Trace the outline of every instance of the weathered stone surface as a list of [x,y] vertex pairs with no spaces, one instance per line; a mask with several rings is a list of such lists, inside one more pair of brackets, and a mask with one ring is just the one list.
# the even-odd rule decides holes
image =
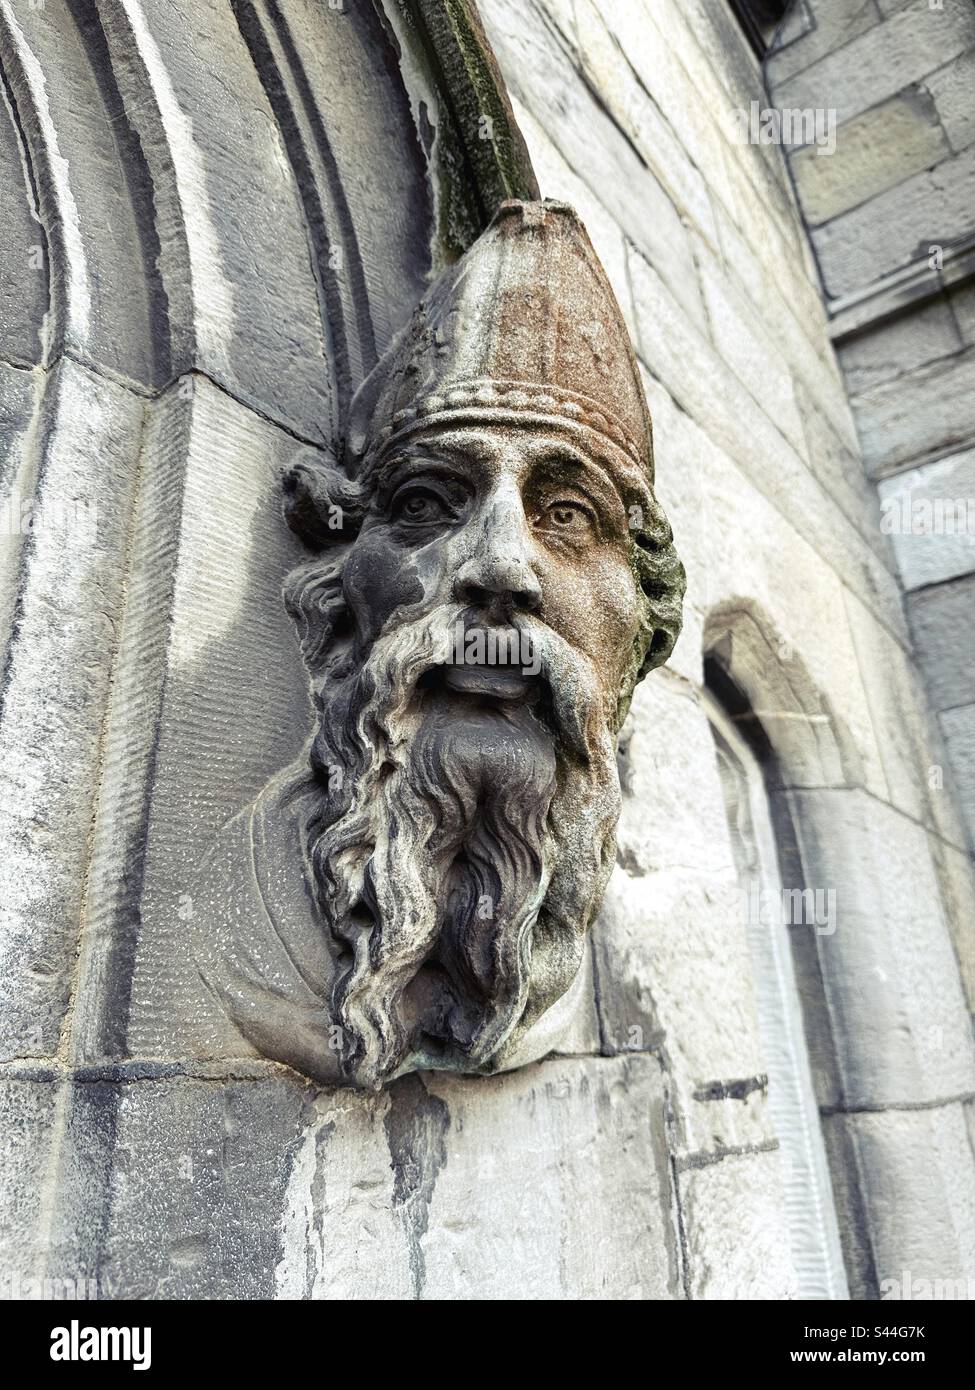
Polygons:
[[940,1110],[899,1111],[851,1116],[850,1122],[862,1170],[872,1176],[864,1192],[880,1296],[891,1293],[890,1280],[901,1286],[905,1270],[915,1279],[941,1281],[972,1278],[970,1241],[971,1167],[959,1145],[964,1121],[960,1105]]
[[779,1198],[781,1183],[779,1154],[772,1152],[734,1157],[684,1169],[679,1177],[686,1232],[687,1283],[689,1296],[696,1299],[775,1300],[795,1297],[795,1284],[790,1259],[788,1235]]
[[[941,837],[931,834],[929,838],[932,857],[939,880],[947,919],[959,964],[961,977],[970,1013],[975,1015],[975,867],[971,854],[945,843]],[[952,795],[949,787],[944,795]]]
[[937,584],[975,571],[975,449],[881,480],[878,488],[885,525],[890,526],[893,546],[905,587],[909,590]]
[[861,1173],[853,1120],[844,1114],[826,1113],[820,1117],[830,1171],[833,1202],[836,1213],[850,1298],[856,1300],[872,1300],[879,1297],[870,1236],[870,1227],[864,1192],[865,1187],[871,1180],[871,1175]]
[[836,150],[829,154],[810,145],[793,153],[792,165],[805,215],[812,225],[822,224],[892,188],[918,172],[930,168],[952,154],[932,97],[922,90],[909,89],[843,124],[835,131]]
[[946,296],[938,296],[908,313],[869,330],[856,337],[845,340],[838,346],[838,355],[852,396],[858,396],[937,359],[946,358],[958,352],[963,343],[952,307]]
[[818,936],[818,950],[842,1075],[845,1106],[851,1109],[944,1100],[975,1089],[975,1063],[970,1024],[925,833],[917,824],[860,792],[823,790],[793,794],[806,885],[835,893],[836,931]]
[[944,752],[935,721],[925,703],[921,676],[913,656],[883,628],[871,621],[864,608],[848,593],[845,600],[888,788],[885,800],[961,847],[965,835],[948,799],[938,790],[936,769],[944,763]]
[[82,1082],[74,1086],[67,1121],[68,1147],[51,1234],[51,1267],[97,1269],[102,1288],[111,1295],[147,1299],[205,1298],[271,1298],[283,1241],[277,1225],[307,1101],[299,1085],[288,1077],[233,1081],[153,1077],[151,1071],[141,1080]]
[[0,712],[0,834],[3,840],[0,981],[4,1020],[3,1057],[46,1056],[56,1052],[75,967],[88,846],[106,703],[123,597],[126,530],[136,484],[138,443],[143,421],[143,400],[72,362],[64,361],[46,377],[38,421],[11,480],[19,525],[4,536],[4,598],[9,601],[16,585],[18,620],[10,631]]
[[[788,441],[749,394],[743,393],[737,377],[682,312],[662,279],[640,254],[630,249],[630,274],[639,333],[636,346],[649,372],[645,380],[652,411],[656,408],[654,382],[661,384],[674,405],[687,414],[726,455],[730,455],[751,482],[799,532],[809,533],[801,518],[820,511],[823,505],[823,492]],[[884,620],[897,630],[903,626],[899,589],[891,573],[832,501],[828,503],[835,520],[808,536],[829,566],[846,578],[856,592],[869,592]]]
[[378,1098],[319,1096],[294,1151],[276,1280],[277,1296],[327,1298],[518,1299],[641,1299],[678,1297],[677,1257],[674,1244],[659,1062],[649,1056],[551,1060],[499,1078],[472,1079],[430,1074],[405,1078]]
[[963,576],[948,583],[908,595],[907,606],[917,655],[925,674],[930,699],[935,709],[944,710],[969,704],[975,691],[975,653],[965,635],[969,630],[975,597],[975,576]]
[[[647,682],[638,693],[621,738],[620,762],[625,801],[618,834],[617,864],[594,933],[597,998],[604,1048],[621,1053],[653,1047],[666,1059],[679,1129],[674,1139],[683,1153],[765,1142],[771,1136],[764,1104],[764,1065],[758,1041],[743,904],[733,866],[710,727],[694,693],[663,677]],[[725,1002],[717,1016],[704,1002],[719,997]],[[727,1083],[740,1082],[737,1098],[728,1094]],[[688,777],[695,777],[695,794],[690,796]]]
[[[720,270],[728,281],[738,286],[752,307],[759,307],[765,328],[775,341],[775,353],[783,358],[792,374],[798,397],[804,392],[819,411],[829,419],[842,444],[853,453],[858,453],[857,438],[844,381],[832,351],[822,345],[826,322],[819,293],[795,258],[784,253],[784,246],[767,258],[756,257],[753,238],[747,238],[720,206],[716,209],[721,255]],[[815,453],[808,462],[814,469],[818,464]],[[862,479],[862,470],[857,459],[857,470]]]
[[295,756],[310,730],[308,693],[296,641],[281,598],[282,579],[304,554],[281,518],[281,476],[303,453],[302,445],[201,378],[174,386],[153,408],[143,444],[144,483],[134,521],[128,587],[104,758],[103,813],[93,836],[87,930],[80,959],[84,986],[76,1020],[78,1058],[88,1062],[127,1055],[176,1056],[189,1016],[209,1001],[192,993],[196,976],[185,947],[196,864],[213,837],[280,764]]
[[[877,26],[872,24],[845,43],[838,32],[827,53],[803,71],[781,79],[775,64],[784,60],[772,58],[773,95],[778,106],[834,108],[841,123],[894,95],[905,87],[920,80],[975,44],[975,15],[966,0],[944,0],[943,9],[931,9],[927,0],[913,0]],[[844,7],[850,20],[863,11]]]
[[842,214],[811,232],[829,297],[840,298],[918,260],[927,260],[937,248],[943,249],[969,232],[972,202],[975,197],[975,152],[969,149],[899,183],[863,205]]
[[[627,140],[621,138],[609,116],[584,87],[564,45],[523,6],[507,0],[494,0],[483,8],[486,27],[514,97],[535,116],[566,161],[597,194],[626,236],[642,247],[655,264],[665,267],[685,312],[696,318],[699,295],[690,237],[655,173]],[[556,109],[560,116],[556,123],[549,116]]]
[[939,717],[963,811],[971,838],[975,841],[975,751],[975,702],[964,706],[943,711]]
[[[53,1196],[51,1165],[52,1143],[58,1100],[58,1087],[39,1074],[36,1080],[4,1078],[0,1081],[0,1120],[4,1137],[3,1220],[0,1224],[0,1299],[32,1298],[45,1295],[39,1282],[52,1272],[48,1265],[44,1219]],[[92,1273],[88,1270],[61,1270],[61,1277]]]
[[729,363],[743,386],[755,399],[769,419],[773,420],[795,449],[804,451],[805,441],[790,370],[778,357],[774,339],[751,306],[728,285],[726,276],[712,263],[702,265],[702,292],[706,308],[709,335],[720,358]]
[[37,218],[33,192],[27,178],[20,138],[6,102],[0,104],[0,184],[4,189],[4,197],[0,206],[0,244],[4,249],[0,261],[0,358],[24,365],[41,361],[44,347],[42,331],[46,314],[50,306],[49,251],[43,227]]
[[975,52],[969,51],[959,56],[952,62],[930,74],[924,79],[924,84],[934,100],[940,120],[952,148],[956,151],[964,150],[975,138],[975,110],[971,97],[972,90],[975,83]]
[[939,457],[969,447],[975,438],[971,404],[975,390],[975,352],[969,350],[950,358],[932,362],[854,397],[853,403],[862,445],[864,462],[872,476],[879,477],[901,465]]
[[766,61],[766,69],[773,88],[785,83],[795,75],[872,28],[880,21],[876,0],[815,0],[815,18],[804,0],[797,0],[790,7],[777,32],[774,46]]

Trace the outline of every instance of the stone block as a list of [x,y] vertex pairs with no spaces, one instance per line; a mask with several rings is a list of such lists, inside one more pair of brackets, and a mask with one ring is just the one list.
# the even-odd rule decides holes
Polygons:
[[938,769],[944,764],[944,751],[918,667],[910,652],[869,616],[861,603],[848,593],[844,596],[888,789],[885,799],[905,814],[935,830],[957,846],[964,845],[964,834],[939,786]]
[[793,153],[791,162],[804,214],[808,222],[817,226],[867,201],[950,156],[952,151],[941,125],[933,99],[923,90],[909,89],[841,125],[835,132],[835,152],[809,145]]
[[681,1206],[686,1243],[688,1297],[695,1299],[714,1300],[779,1300],[795,1297],[796,1287],[781,1197],[781,1173],[778,1153],[751,1153],[687,1169],[680,1174]]
[[795,817],[806,887],[835,893],[835,932],[818,935],[818,952],[842,1078],[846,1109],[944,1101],[975,1088],[975,1061],[969,1020],[935,870],[923,828],[861,792],[823,790],[794,793]]
[[[445,1122],[439,1171],[428,1168],[432,1181],[428,1197],[412,1174],[424,1151],[423,1134],[390,1118],[386,1124],[401,1193],[398,1216],[412,1229],[411,1241],[423,1263],[425,1298],[635,1300],[675,1298],[679,1293],[660,1065],[654,1057],[551,1060],[510,1075],[478,1081],[439,1074],[425,1078],[430,1101]],[[429,1223],[425,1228],[423,1204],[428,1203]]]
[[920,172],[857,207],[812,230],[812,237],[828,296],[835,299],[865,288],[887,275],[924,259],[966,236],[971,230],[971,209],[975,195],[975,151],[969,149],[941,161],[934,168]]
[[719,356],[729,364],[743,386],[754,398],[763,411],[778,427],[794,447],[801,450],[805,442],[790,370],[777,351],[774,339],[756,312],[730,284],[712,259],[701,265],[701,281],[710,337]]
[[134,491],[144,404],[140,397],[73,362],[63,359],[49,376],[28,443],[22,448],[14,484],[20,527],[4,538],[4,598],[17,594],[18,614],[7,645],[3,708],[0,717],[0,836],[5,847],[0,872],[0,1007],[3,1057],[48,1056],[56,1052],[75,970],[93,803],[97,788],[103,724],[125,587],[125,544]]
[[906,464],[925,461],[965,450],[975,441],[975,352],[969,351],[928,364],[854,397],[852,402],[862,445],[864,464],[872,477],[880,477]]
[[[966,0],[944,0],[944,9],[932,10],[926,0],[913,0],[879,24],[864,22],[863,30],[844,43],[837,34],[837,46],[800,72],[782,80],[772,64],[773,96],[777,105],[805,108],[835,108],[839,124],[873,107],[924,77],[975,44],[975,14]],[[842,6],[848,20],[861,9]]]
[[[612,17],[612,34],[593,0],[577,0],[574,12],[581,79],[592,88],[613,117],[621,133],[636,148],[659,181],[684,222],[691,222],[712,246],[716,239],[708,183],[684,148],[672,122],[668,122],[660,112],[656,98],[657,80],[647,81],[648,76],[658,77],[654,59],[666,64],[656,28],[641,22],[640,42],[635,43],[634,20],[639,18],[634,7],[621,7]],[[642,75],[638,68],[641,54],[645,61]]]
[[965,706],[945,711],[939,716],[951,764],[954,781],[957,788],[971,843],[975,844],[975,702]]
[[910,590],[940,583],[975,571],[975,449],[881,480],[878,487],[881,503],[882,525],[889,527],[894,550],[905,587]]
[[[650,680],[639,689],[621,740],[620,764],[624,796],[616,864],[593,935],[598,1008],[604,1049],[622,1054],[654,1047],[667,1059],[680,1131],[673,1141],[685,1152],[765,1142],[770,1134],[765,1106],[764,1065],[758,1040],[744,908],[733,863],[709,721],[695,695],[674,681]],[[717,1015],[707,1001],[723,1000]]]
[[860,1173],[855,1132],[851,1118],[844,1114],[826,1113],[820,1118],[830,1173],[831,1187],[847,1281],[849,1297],[856,1301],[877,1299],[878,1291],[865,1198],[864,1185],[871,1177]]
[[[705,433],[712,447],[738,464],[743,474],[794,527],[794,534],[807,535],[827,565],[845,579],[856,592],[869,592],[887,622],[897,631],[903,628],[900,589],[892,573],[833,502],[824,502],[823,491],[788,440],[751,397],[743,392],[733,371],[687,318],[656,271],[637,251],[630,250],[630,272],[638,328],[637,350],[647,368],[644,383],[655,419],[667,411],[666,401],[657,406],[661,385],[670,398]],[[808,516],[822,516],[824,504],[832,508],[832,521],[809,531]]]
[[924,85],[934,100],[940,120],[952,149],[959,152],[975,140],[975,105],[972,101],[972,92],[975,85],[975,51],[967,51],[925,78]]
[[[864,1193],[880,1297],[903,1296],[905,1279],[946,1282],[971,1277],[968,1255],[970,1194],[968,1190],[971,1166],[967,1158],[959,1171],[950,1166],[958,1163],[959,1122],[964,1123],[960,1106],[949,1106],[946,1111],[904,1110],[857,1114],[850,1119],[864,1181]],[[960,1195],[965,1203],[958,1208]]]
[[789,9],[776,34],[775,42],[766,60],[766,70],[772,89],[787,89],[790,78],[877,25],[881,18],[874,0],[823,0],[798,0]]
[[42,1224],[52,1197],[51,1176],[51,1157],[57,1117],[58,1087],[52,1073],[45,1075],[38,1068],[35,1079],[6,1077],[0,1082],[0,1117],[4,1138],[4,1171],[2,1215],[0,1219],[0,1300],[40,1298],[45,1295],[41,1280],[56,1275],[86,1279],[95,1272],[93,1267],[57,1271],[49,1265]]
[[963,342],[949,300],[942,294],[896,319],[887,321],[839,344],[837,352],[851,395],[858,396],[931,362],[953,356],[962,348]]
[[[485,26],[513,98],[532,113],[576,175],[592,189],[623,232],[661,268],[685,312],[693,318],[700,316],[699,293],[690,237],[656,175],[581,80],[571,54],[547,26],[538,23],[534,12],[510,0],[493,0],[484,13]],[[553,110],[559,112],[557,121],[551,119]]]
[[929,698],[935,710],[945,710],[969,704],[975,695],[975,656],[969,636],[975,603],[975,576],[968,576],[908,595],[907,606],[917,656],[923,670]]
[[495,1078],[463,1078],[440,1073],[405,1078],[377,1097],[319,1095],[301,1131],[290,1173],[284,1209],[284,1241],[275,1276],[280,1297],[471,1299],[644,1299],[677,1297],[677,1261],[670,1218],[671,1192],[665,1145],[662,1083],[656,1058],[553,1059]]
[[975,1017],[975,867],[971,854],[946,843],[941,837],[933,834],[929,838],[933,860],[938,875],[945,912],[954,945],[969,1011]]
[[124,1055],[180,1056],[180,1037],[195,1011],[214,1004],[196,993],[198,978],[184,946],[190,889],[199,861],[218,832],[276,771],[297,756],[311,728],[307,679],[281,592],[285,575],[308,554],[285,524],[281,512],[281,476],[306,447],[205,380],[195,377],[189,397],[177,386],[155,403],[143,443],[145,484],[134,520],[127,606],[119,636],[99,819],[93,842],[76,1035],[82,1061],[92,1062]]

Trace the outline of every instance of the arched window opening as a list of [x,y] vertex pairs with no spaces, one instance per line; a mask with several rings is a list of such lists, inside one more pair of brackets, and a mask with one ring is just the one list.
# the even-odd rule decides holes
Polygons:
[[[775,766],[774,750],[746,698],[716,660],[706,662],[706,701],[716,752],[751,958],[761,1042],[769,1076],[770,1117],[782,1151],[788,1225],[800,1298],[847,1299],[848,1294],[835,1207],[815,1091],[802,1005],[815,1010],[817,998],[801,999],[797,975],[806,985],[816,967],[815,932],[830,930],[829,903],[806,891],[783,797],[770,801],[768,779]],[[828,1029],[816,1028],[819,1045]],[[813,981],[808,993],[822,998]]]
[[730,6],[754,51],[760,59],[764,57],[772,43],[777,29],[784,16],[789,4],[789,0],[729,0]]

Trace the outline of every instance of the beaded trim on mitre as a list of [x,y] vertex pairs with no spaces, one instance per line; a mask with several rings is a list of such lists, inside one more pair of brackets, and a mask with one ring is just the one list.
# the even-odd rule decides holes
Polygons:
[[391,424],[384,426],[379,437],[383,444],[418,422],[438,414],[479,409],[523,412],[542,416],[563,415],[573,423],[584,425],[604,435],[630,456],[637,465],[642,466],[645,458],[630,435],[615,418],[586,398],[548,387],[537,388],[522,382],[509,383],[481,380],[456,385],[418,398],[409,406],[395,412]]

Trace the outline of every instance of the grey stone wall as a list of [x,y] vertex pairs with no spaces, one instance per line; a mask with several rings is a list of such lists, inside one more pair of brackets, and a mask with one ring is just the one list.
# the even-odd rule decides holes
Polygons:
[[[219,829],[300,746],[310,726],[307,692],[279,592],[298,545],[280,520],[279,474],[302,451],[323,448],[349,388],[392,333],[433,267],[465,245],[492,203],[527,179],[487,70],[443,99],[444,74],[470,72],[469,55],[435,3],[390,7],[134,0],[28,7],[0,0],[5,80],[0,149],[13,194],[3,202],[0,480],[52,519],[4,539],[2,599],[9,630],[0,716],[2,1109],[7,1157],[0,1262],[14,1288],[84,1279],[127,1297],[785,1298],[795,1291],[781,1157],[769,1116],[746,925],[704,689],[706,655],[745,693],[775,749],[769,803],[796,833],[784,880],[837,892],[834,933],[794,932],[811,1058],[851,1290],[870,1297],[884,1278],[975,1276],[975,1176],[970,1149],[975,1072],[965,987],[975,999],[972,866],[950,792],[929,774],[946,760],[915,667],[895,560],[880,519],[780,151],[734,141],[729,118],[761,92],[756,64],[718,0],[484,0],[482,8],[543,193],[577,205],[613,283],[637,346],[655,426],[659,484],[690,579],[685,631],[671,665],[641,686],[620,746],[624,804],[617,866],[592,943],[579,1017],[560,1055],[498,1078],[407,1077],[377,1097],[319,1090],[284,1068],[250,1059],[188,1060],[180,1015],[190,872]],[[93,499],[98,531],[58,528],[53,510]],[[357,252],[337,275],[329,257],[335,242]]]
[[975,652],[970,636],[975,615],[975,139],[975,8],[966,0],[848,3],[831,0],[798,0],[767,64],[775,106],[832,110],[837,121],[835,153],[825,156],[810,145],[789,152],[792,175],[816,256],[831,318],[830,330],[844,372],[868,474],[875,479],[904,588],[912,637],[964,811],[970,845],[975,843]]
[[[809,1043],[852,1294],[867,1297],[906,1267],[965,1278],[975,1259],[975,1232],[968,1218],[975,1182],[967,1135],[975,1124],[970,1012],[975,995],[975,898],[966,836],[953,799],[941,731],[931,716],[904,611],[897,557],[881,526],[877,494],[864,468],[861,418],[834,353],[814,257],[779,145],[740,142],[735,115],[768,105],[758,66],[724,3],[596,3],[592,0],[483,0],[482,10],[544,193],[579,206],[632,326],[654,420],[659,485],[690,575],[686,625],[673,662],[638,692],[623,764],[631,769],[618,868],[595,941],[600,1008],[616,1002],[619,1020],[642,1017],[665,1070],[679,1134],[689,1137],[690,1153],[678,1159],[677,1191],[682,1220],[703,1214],[682,1170],[709,1173],[731,1199],[709,1248],[733,1249],[723,1230],[753,1206],[764,1179],[759,1152],[774,1142],[758,1098],[714,1104],[707,1085],[766,1071],[747,1012],[750,977],[702,693],[704,655],[713,655],[747,695],[776,756],[771,799],[787,812],[799,842],[782,862],[785,882],[836,889],[839,925],[832,936],[793,931]],[[808,45],[810,65],[867,23],[847,3],[789,16],[779,62]],[[931,67],[946,68],[967,45],[947,27],[928,37]],[[872,67],[902,72],[916,41],[903,39],[898,69],[883,46]],[[729,1288],[716,1260],[709,1280],[689,1277],[693,1293]],[[848,119],[857,117],[860,83],[841,96]],[[915,1178],[918,1144],[939,1157]]]

